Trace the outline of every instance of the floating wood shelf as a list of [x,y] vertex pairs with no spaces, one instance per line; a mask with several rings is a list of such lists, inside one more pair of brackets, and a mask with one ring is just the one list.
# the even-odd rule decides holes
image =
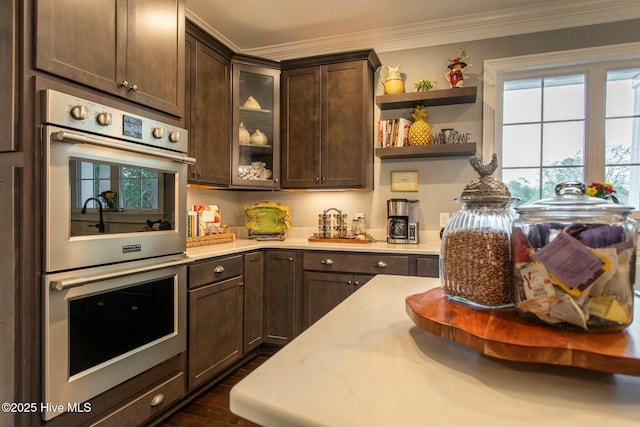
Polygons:
[[580,332],[571,331],[538,324],[525,320],[513,309],[477,310],[444,298],[443,288],[439,287],[420,294],[411,295],[406,298],[406,311],[413,322],[422,329],[441,337],[455,341],[488,356],[514,361],[540,363],[577,367],[606,372],[640,376],[640,304],[635,305],[634,322],[623,331],[606,333]]
[[477,87],[468,87],[447,89],[433,90],[422,92],[405,93],[392,95],[384,95],[376,96],[376,103],[380,109],[384,110],[393,109],[412,108],[419,104],[425,107],[471,103],[476,103]]
[[430,157],[461,156],[470,156],[475,154],[476,150],[476,143],[458,143],[454,144],[436,144],[421,146],[395,147],[381,148],[375,148],[375,155],[382,159],[398,159],[407,158]]

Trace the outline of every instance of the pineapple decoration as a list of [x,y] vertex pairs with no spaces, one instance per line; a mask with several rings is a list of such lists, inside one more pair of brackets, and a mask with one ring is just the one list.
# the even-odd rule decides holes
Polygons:
[[425,121],[429,115],[424,107],[420,105],[415,107],[414,111],[411,115],[414,121],[409,130],[408,138],[410,146],[429,145],[432,141],[432,135],[430,125]]

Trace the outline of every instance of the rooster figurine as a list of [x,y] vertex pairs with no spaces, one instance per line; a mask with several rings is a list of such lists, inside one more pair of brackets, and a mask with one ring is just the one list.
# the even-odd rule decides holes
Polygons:
[[470,163],[474,169],[480,176],[481,179],[487,177],[492,176],[498,165],[497,155],[495,152],[492,156],[491,162],[487,164],[483,164],[483,160],[481,156],[475,155],[470,159]]

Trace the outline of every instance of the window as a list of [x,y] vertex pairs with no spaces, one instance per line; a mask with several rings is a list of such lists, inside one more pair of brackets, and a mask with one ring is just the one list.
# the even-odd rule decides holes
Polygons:
[[[92,197],[98,198],[101,193],[111,191],[118,193],[116,207],[128,210],[157,210],[160,205],[159,196],[159,184],[158,171],[154,170],[80,160],[72,160],[71,171],[75,172],[76,187],[75,208],[80,209]],[[98,208],[98,203],[92,200],[87,204],[87,208]]]
[[556,184],[561,181],[606,182],[612,184],[621,203],[633,206],[637,210],[640,206],[640,73],[640,44],[633,44],[485,61],[484,157],[489,158],[493,152],[499,153],[501,169],[497,174],[515,196],[521,198],[521,203],[552,196]]

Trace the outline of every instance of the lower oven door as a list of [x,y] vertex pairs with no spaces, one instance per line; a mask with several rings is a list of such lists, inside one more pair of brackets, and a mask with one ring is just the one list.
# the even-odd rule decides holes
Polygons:
[[186,350],[186,263],[190,262],[186,256],[180,255],[48,275],[44,279],[45,293],[43,402],[48,402],[52,411],[43,413],[43,419],[48,420],[65,411],[69,405],[80,404]]

